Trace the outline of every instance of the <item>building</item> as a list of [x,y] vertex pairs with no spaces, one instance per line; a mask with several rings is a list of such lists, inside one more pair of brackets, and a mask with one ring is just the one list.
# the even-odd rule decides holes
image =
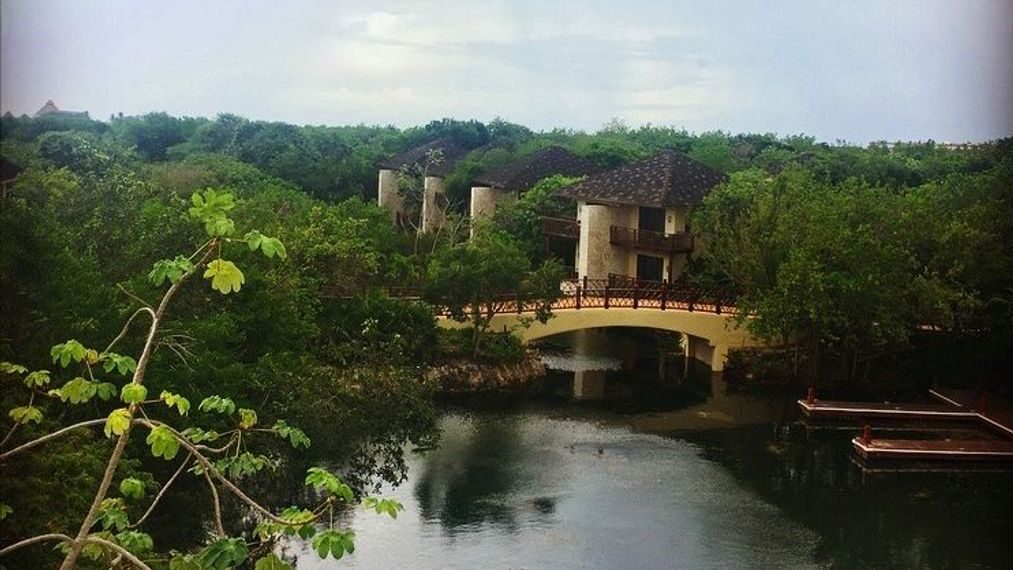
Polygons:
[[70,118],[74,117],[85,118],[90,118],[87,111],[78,112],[74,111],[65,111],[58,108],[52,100],[48,100],[34,115],[35,118],[47,116],[51,116],[66,117]]
[[394,221],[400,224],[404,221],[405,205],[399,190],[399,173],[407,168],[412,175],[419,174],[423,179],[423,185],[420,226],[419,230],[423,232],[434,230],[443,224],[447,201],[444,190],[444,178],[452,172],[457,162],[468,152],[448,138],[444,138],[427,143],[385,160],[378,161],[378,204],[389,210]]
[[675,281],[680,277],[695,248],[694,238],[690,231],[690,211],[716,186],[726,180],[726,176],[676,151],[664,150],[652,156],[591,177],[573,186],[558,190],[557,195],[577,200],[577,220],[544,220],[543,231],[548,238],[568,241],[574,249],[577,278],[604,279],[614,274],[653,281]]
[[472,183],[470,199],[470,215],[473,220],[493,214],[498,205],[512,201],[543,179],[555,175],[563,175],[573,177],[585,176],[598,171],[591,162],[559,146],[550,146],[527,155],[478,177]]

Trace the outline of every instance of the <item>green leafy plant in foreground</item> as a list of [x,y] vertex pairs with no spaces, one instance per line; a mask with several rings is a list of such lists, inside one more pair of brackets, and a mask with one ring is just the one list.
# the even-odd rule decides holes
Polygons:
[[[250,442],[261,434],[270,434],[288,442],[295,448],[308,448],[311,440],[299,429],[280,419],[262,428],[256,410],[238,407],[230,397],[216,395],[203,399],[197,406],[197,412],[230,422],[234,427],[222,433],[195,425],[179,431],[169,421],[191,413],[190,399],[164,390],[151,400],[144,379],[158,333],[172,299],[189,278],[198,273],[210,281],[211,288],[224,294],[238,293],[246,279],[234,262],[221,258],[224,247],[238,242],[270,258],[285,259],[288,255],[281,241],[252,230],[242,239],[231,238],[236,226],[227,214],[237,205],[230,194],[211,190],[194,194],[189,214],[204,226],[210,239],[189,255],[156,262],[148,276],[153,285],[169,284],[157,306],[143,305],[128,318],[120,334],[101,352],[72,339],[52,347],[50,358],[61,371],[35,370],[9,362],[0,363],[3,382],[17,377],[28,391],[28,402],[7,412],[13,424],[0,444],[0,463],[71,431],[102,426],[104,435],[115,443],[90,509],[75,532],[59,532],[24,538],[0,550],[0,557],[35,543],[56,542],[65,556],[61,569],[71,570],[82,556],[113,568],[133,567],[150,570],[149,561],[168,562],[169,570],[229,570],[251,562],[256,570],[291,570],[291,566],[273,553],[274,541],[285,536],[308,540],[320,557],[337,559],[354,552],[354,533],[334,526],[335,510],[357,504],[356,494],[338,476],[320,467],[309,468],[305,482],[321,500],[314,508],[290,507],[277,514],[249,497],[235,481],[275,466],[277,461],[250,451]],[[156,554],[154,540],[142,530],[148,517],[184,469],[206,481],[212,499],[214,527],[209,543],[195,552],[171,552],[169,558]],[[180,462],[175,475],[162,485],[142,517],[134,522],[128,518],[127,503],[145,500],[148,486],[136,477],[123,478],[114,486],[117,470],[126,457],[128,441],[136,428],[147,432],[145,440],[153,457]],[[45,419],[39,398],[70,405],[111,403],[118,393],[121,405],[104,413],[108,415],[68,426],[15,445],[15,436]],[[234,494],[260,522],[256,528],[256,541],[250,543],[228,532],[221,518],[220,491]],[[143,316],[151,320],[138,359],[111,351]],[[367,497],[360,503],[366,508],[395,518],[402,505],[389,499]],[[17,515],[7,504],[0,504],[0,520]],[[62,370],[73,377],[55,388]],[[129,376],[118,388],[115,378]],[[121,496],[110,496],[115,488]]]

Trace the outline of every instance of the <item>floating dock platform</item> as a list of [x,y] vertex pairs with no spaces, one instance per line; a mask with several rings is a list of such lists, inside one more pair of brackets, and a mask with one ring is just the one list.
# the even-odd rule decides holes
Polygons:
[[[806,418],[834,420],[860,420],[867,423],[863,434],[853,439],[852,444],[856,454],[863,463],[890,463],[932,464],[949,463],[1013,466],[1013,403],[997,399],[987,400],[973,391],[963,390],[931,389],[930,396],[937,402],[921,403],[878,403],[816,400],[812,391],[807,399],[797,401]],[[944,422],[952,426],[952,422],[958,422],[978,428],[983,434],[973,439],[894,439],[873,437],[868,422],[897,421]]]

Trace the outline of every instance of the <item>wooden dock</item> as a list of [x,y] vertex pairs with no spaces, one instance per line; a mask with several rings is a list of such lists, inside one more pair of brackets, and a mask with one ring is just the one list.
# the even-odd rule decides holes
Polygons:
[[[937,402],[921,403],[882,403],[835,401],[820,401],[811,392],[807,399],[797,401],[806,418],[831,420],[861,420],[866,426],[862,435],[851,440],[855,453],[863,463],[885,462],[919,464],[934,463],[983,464],[1013,466],[1013,403],[995,398],[985,399],[975,392],[967,390],[932,389],[929,395]],[[979,428],[981,435],[972,439],[939,438],[935,439],[896,439],[873,437],[869,423],[900,420],[926,423],[947,422],[951,427],[954,421]]]

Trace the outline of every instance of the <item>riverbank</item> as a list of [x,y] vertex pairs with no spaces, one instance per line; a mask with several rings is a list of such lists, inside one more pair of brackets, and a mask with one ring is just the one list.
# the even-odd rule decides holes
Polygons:
[[546,367],[535,350],[527,350],[523,358],[517,362],[487,363],[461,358],[454,359],[432,366],[426,378],[438,386],[438,391],[444,394],[462,394],[518,390],[545,376]]

